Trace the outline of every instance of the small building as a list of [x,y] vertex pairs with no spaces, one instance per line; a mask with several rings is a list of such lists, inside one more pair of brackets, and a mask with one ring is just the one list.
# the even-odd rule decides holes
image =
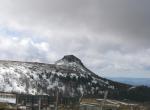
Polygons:
[[16,94],[10,93],[0,92],[0,103],[5,103],[16,104]]

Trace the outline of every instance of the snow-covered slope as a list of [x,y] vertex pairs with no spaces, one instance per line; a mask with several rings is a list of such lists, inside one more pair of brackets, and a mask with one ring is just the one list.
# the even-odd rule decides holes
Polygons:
[[59,93],[63,96],[79,96],[83,94],[91,96],[90,95],[94,96],[103,94],[105,90],[108,90],[112,92],[111,96],[112,95],[114,94],[117,89],[117,91],[121,90],[125,90],[131,86],[120,83],[114,82],[110,80],[103,78],[100,77],[86,68],[81,61],[81,60],[76,57],[72,55],[66,55],[68,56],[64,56],[61,60],[57,60],[55,64],[47,64],[31,62],[27,62],[9,61],[0,61],[0,91],[5,92],[14,92],[32,94],[45,94],[54,95],[57,88],[59,89]]
[[136,87],[129,85],[109,80],[101,77],[97,75],[85,67],[81,60],[76,57],[72,55],[66,55],[68,56],[64,56],[61,60],[57,60],[55,64],[46,64],[33,62],[29,62],[7,61],[0,61],[0,92],[14,92],[26,94],[44,94],[55,95],[57,89],[58,91],[59,89],[59,96],[69,97],[80,96],[83,94],[84,96],[93,97],[103,97],[103,95],[106,90],[109,91],[108,97],[110,98],[119,99],[128,99],[140,101],[150,101],[150,97],[149,92],[150,92],[150,88],[146,87]]

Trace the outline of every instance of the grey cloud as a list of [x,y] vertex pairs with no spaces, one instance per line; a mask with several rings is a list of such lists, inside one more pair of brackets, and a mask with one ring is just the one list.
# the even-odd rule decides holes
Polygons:
[[22,23],[24,22],[25,24],[42,25],[50,29],[53,28],[59,29],[63,29],[65,28],[67,30],[71,28],[73,30],[77,30],[78,32],[78,29],[83,30],[83,28],[87,28],[87,31],[91,31],[94,33],[100,34],[103,33],[107,33],[120,37],[127,43],[129,42],[131,44],[135,43],[135,45],[140,44],[140,46],[149,46],[149,42],[148,42],[150,39],[149,35],[150,33],[149,28],[150,30],[150,21],[149,23],[150,15],[150,6],[149,8],[150,1],[146,0],[145,1],[137,0],[129,1],[131,0],[115,0],[111,1],[99,0],[90,1],[92,0],[78,0],[74,1],[66,0],[58,0],[54,1],[50,0],[26,0],[22,1],[18,0],[14,0],[13,2],[6,0],[10,2],[5,3],[7,8],[9,9],[7,14],[10,14],[16,18],[14,19],[19,19]]
[[[109,74],[113,73],[113,74],[121,72],[125,73],[129,73],[139,67],[138,71],[146,75],[147,71],[144,67],[148,68],[150,59],[148,58],[150,45],[149,40],[150,42],[150,21],[149,23],[150,15],[150,1],[148,0],[140,1],[142,0],[110,0],[112,1],[100,0],[38,0],[6,0],[0,2],[0,24],[10,28],[16,28],[16,30],[22,30],[26,32],[32,33],[32,35],[23,35],[23,37],[17,37],[21,40],[25,38],[29,38],[31,42],[29,42],[30,48],[26,45],[20,53],[23,56],[22,59],[27,60],[34,60],[36,59],[43,62],[54,62],[57,58],[61,58],[65,54],[74,54],[81,58],[85,62],[87,66],[98,72],[100,71]],[[6,57],[10,57],[11,54],[16,55],[13,51],[15,49],[10,47],[5,49],[0,48],[1,52],[6,54]],[[47,45],[48,51],[44,52],[43,51],[40,46],[44,41]],[[27,51],[30,54],[24,55]],[[3,40],[5,36],[0,36]],[[9,41],[13,44],[15,41]],[[11,49],[10,53],[6,52]],[[121,61],[122,65],[119,65]],[[18,46],[22,44],[16,45]]]

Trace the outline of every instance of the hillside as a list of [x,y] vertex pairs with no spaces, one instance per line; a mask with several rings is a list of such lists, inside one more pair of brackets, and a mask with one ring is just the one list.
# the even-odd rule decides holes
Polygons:
[[69,97],[74,97],[83,95],[86,97],[103,97],[104,92],[108,89],[109,93],[108,97],[117,99],[121,99],[130,98],[128,94],[131,89],[133,91],[135,87],[134,88],[130,85],[120,83],[103,78],[99,76],[87,69],[81,61],[81,60],[76,57],[72,55],[66,55],[68,56],[64,56],[61,60],[56,61],[55,64],[48,64],[32,62],[28,62],[8,61],[0,61],[0,91],[5,92],[14,92],[26,94],[44,94],[55,95],[57,89],[59,89],[59,92],[60,96]]

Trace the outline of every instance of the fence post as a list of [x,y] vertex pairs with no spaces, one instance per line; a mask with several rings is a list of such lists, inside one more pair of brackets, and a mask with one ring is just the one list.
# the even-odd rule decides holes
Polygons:
[[41,110],[41,99],[39,95],[39,110]]

